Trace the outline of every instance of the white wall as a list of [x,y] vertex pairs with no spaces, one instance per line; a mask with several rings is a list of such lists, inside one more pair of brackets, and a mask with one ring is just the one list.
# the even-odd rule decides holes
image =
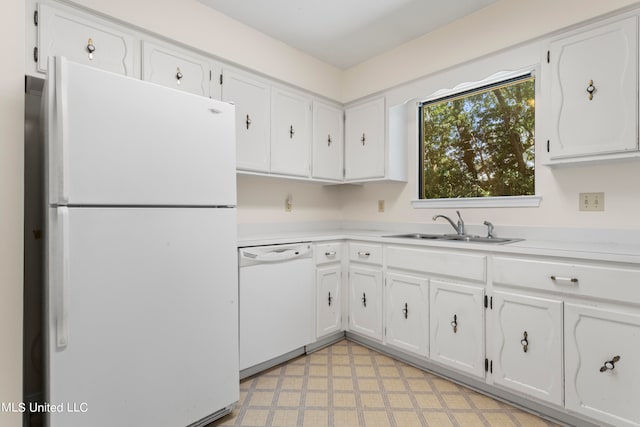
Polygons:
[[346,102],[416,79],[447,68],[518,44],[623,7],[640,3],[636,0],[499,0],[491,5],[475,13],[353,67],[344,72],[343,83],[342,100]]
[[[25,31],[24,24],[24,0],[5,0],[2,4],[2,12],[0,16],[0,51],[3,57],[3,64],[0,68],[0,334],[2,341],[0,348],[0,402],[22,402],[22,280],[23,258],[22,254],[23,220],[23,200],[24,70]],[[21,425],[21,414],[0,413],[0,427]]]

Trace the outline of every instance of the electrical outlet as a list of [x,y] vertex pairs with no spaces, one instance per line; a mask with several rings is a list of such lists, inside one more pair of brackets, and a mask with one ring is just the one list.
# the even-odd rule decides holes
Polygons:
[[593,193],[579,193],[579,211],[604,211],[605,203],[605,192],[595,192]]
[[285,200],[285,212],[291,212],[292,210],[292,196],[288,194]]
[[385,211],[385,200],[378,200],[378,212],[382,213],[383,212]]

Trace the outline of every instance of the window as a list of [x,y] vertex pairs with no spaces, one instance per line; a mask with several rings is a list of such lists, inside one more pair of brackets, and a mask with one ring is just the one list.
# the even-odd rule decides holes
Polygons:
[[423,200],[431,199],[488,198],[503,196],[531,196],[535,194],[534,180],[535,148],[534,138],[535,112],[535,79],[530,73],[525,75],[506,79],[469,90],[465,90],[424,102],[420,104],[419,198]]

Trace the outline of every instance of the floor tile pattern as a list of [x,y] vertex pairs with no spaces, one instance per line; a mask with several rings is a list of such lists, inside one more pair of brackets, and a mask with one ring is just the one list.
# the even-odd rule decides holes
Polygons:
[[403,363],[344,339],[329,347],[243,380],[240,386],[240,402],[231,414],[209,426],[307,427],[312,426],[359,427],[408,427],[413,426],[462,427],[487,426],[506,427],[551,427],[555,424]]

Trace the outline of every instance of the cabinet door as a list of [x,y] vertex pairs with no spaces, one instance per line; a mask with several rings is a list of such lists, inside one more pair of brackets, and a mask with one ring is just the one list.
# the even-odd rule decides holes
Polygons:
[[496,292],[493,297],[492,324],[493,347],[491,354],[493,362],[493,379],[494,383],[538,398],[562,406],[563,393],[562,378],[562,301]]
[[565,404],[567,409],[612,425],[621,426],[640,426],[640,406],[638,402],[640,391],[640,316],[574,304],[565,303]]
[[349,288],[350,286],[349,308],[350,330],[377,340],[382,340],[382,274],[381,270],[368,268],[351,266],[349,270]]
[[134,37],[130,34],[112,24],[79,12],[70,13],[64,10],[53,8],[45,4],[39,4],[38,38],[38,71],[47,72],[47,57],[52,56],[63,56],[72,61],[92,66],[108,71],[129,76],[135,76],[134,62],[135,44]]
[[484,304],[483,299],[484,289],[479,287],[449,283],[432,280],[430,284],[430,356],[432,360],[484,379]]
[[225,69],[223,73],[222,100],[228,102],[234,103],[236,107],[236,133],[237,169],[250,171],[269,172],[270,164],[270,87],[266,83],[233,71]]
[[[208,59],[190,53],[169,48],[145,41],[143,45],[143,79],[149,81],[169,87],[203,96],[210,96],[211,79],[214,74]],[[219,70],[216,71],[216,78],[218,78]]]
[[310,176],[310,152],[311,138],[310,129],[311,123],[310,119],[311,105],[310,99],[302,95],[273,87],[272,94],[271,154],[271,172],[282,174],[300,176]]
[[340,109],[314,100],[313,105],[313,144],[312,167],[312,178],[327,179],[339,181],[343,180],[343,132],[344,112]]
[[317,309],[316,324],[316,337],[319,338],[342,329],[341,314],[341,265],[335,265],[316,269],[316,305]]
[[550,158],[556,158],[622,152],[637,149],[637,74],[638,60],[637,37],[637,17],[632,17],[621,21],[604,25],[552,42],[550,46],[551,88],[552,131],[550,143]]
[[346,109],[345,136],[345,180],[351,180],[381,178],[385,176],[385,106],[384,97]]
[[428,356],[428,337],[429,333],[428,326],[429,314],[428,295],[428,279],[419,277],[390,273],[386,277],[386,296],[385,300],[386,310],[386,344],[417,354],[424,357]]

